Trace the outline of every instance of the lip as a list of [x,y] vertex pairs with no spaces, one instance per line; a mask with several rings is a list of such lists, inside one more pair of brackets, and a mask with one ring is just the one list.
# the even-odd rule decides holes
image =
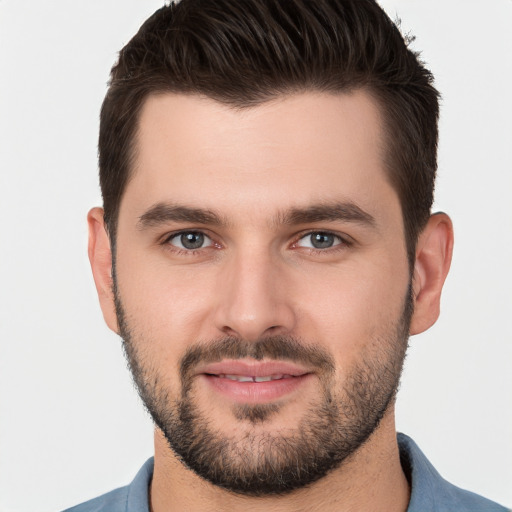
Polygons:
[[198,367],[196,374],[223,375],[235,375],[259,377],[263,377],[271,375],[288,375],[292,377],[299,377],[306,374],[311,373],[308,369],[296,364],[284,361],[274,361],[238,360],[224,360],[222,361],[208,364]]
[[[199,379],[207,384],[210,389],[235,402],[249,404],[259,404],[272,402],[298,391],[313,375],[308,369],[295,364],[283,361],[268,361],[224,360],[224,361],[208,364],[198,368],[196,374]],[[235,380],[226,376],[265,377],[278,375],[279,379],[260,382],[243,382]]]

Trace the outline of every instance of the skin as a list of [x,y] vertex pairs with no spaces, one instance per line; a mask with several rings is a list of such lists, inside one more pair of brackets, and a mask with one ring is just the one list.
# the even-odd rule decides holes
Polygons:
[[[159,364],[169,390],[180,390],[178,371],[180,359],[190,345],[232,334],[251,341],[270,335],[292,335],[315,343],[334,357],[336,388],[342,388],[346,376],[378,336],[386,336],[400,318],[410,279],[404,236],[402,212],[397,194],[388,182],[383,166],[380,111],[369,95],[361,91],[349,94],[333,95],[310,93],[282,97],[252,109],[236,110],[206,98],[168,94],[148,98],[141,113],[134,173],[123,195],[119,216],[116,269],[119,290],[129,321],[141,343],[140,351]],[[400,466],[392,404],[370,439],[341,466],[311,486],[280,497],[250,498],[231,494],[208,483],[184,467],[171,450],[158,428],[155,432],[155,471],[151,488],[152,511],[185,510],[347,511],[351,510],[406,511],[410,489]],[[418,240],[413,278],[414,312],[409,333],[421,333],[437,320],[441,290],[450,264],[453,241],[452,225],[446,214],[433,215]],[[242,437],[251,428],[277,434],[298,423],[319,393],[319,381],[313,377],[279,401],[280,412],[258,426],[236,420],[232,413],[233,400],[197,380],[195,390],[197,402],[216,429]],[[111,329],[118,332],[112,292],[112,257],[100,207],[94,209],[88,215],[90,234],[89,255],[105,320]],[[369,222],[344,218],[282,223],[284,215],[291,210],[336,203],[355,205],[373,220]],[[159,203],[213,210],[225,222],[221,225],[187,220],[141,223],[141,217]],[[192,253],[183,251],[170,236],[182,230],[203,231],[213,243]],[[310,248],[310,231],[335,233],[335,246],[322,251]]]

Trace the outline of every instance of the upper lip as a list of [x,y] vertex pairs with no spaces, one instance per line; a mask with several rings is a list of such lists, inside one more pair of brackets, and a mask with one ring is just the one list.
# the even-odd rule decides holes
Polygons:
[[199,374],[224,375],[238,375],[245,376],[262,377],[274,375],[280,375],[301,376],[311,372],[307,369],[292,362],[271,360],[267,361],[245,360],[223,360],[223,361],[206,364],[198,367],[196,373]]

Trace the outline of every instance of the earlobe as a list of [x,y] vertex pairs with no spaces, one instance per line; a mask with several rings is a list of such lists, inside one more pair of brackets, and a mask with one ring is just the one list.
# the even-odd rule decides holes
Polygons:
[[106,228],[103,217],[104,213],[102,208],[97,207],[90,210],[87,217],[89,233],[88,248],[88,254],[95,283],[101,308],[106,322],[110,329],[117,333],[118,329],[113,290],[112,269],[112,256],[110,240]]
[[417,334],[426,330],[434,324],[439,316],[441,292],[450,267],[453,249],[453,227],[450,219],[445,213],[436,213],[431,216],[426,226],[419,237],[416,250],[416,256],[413,279],[414,314],[411,321],[410,334]]

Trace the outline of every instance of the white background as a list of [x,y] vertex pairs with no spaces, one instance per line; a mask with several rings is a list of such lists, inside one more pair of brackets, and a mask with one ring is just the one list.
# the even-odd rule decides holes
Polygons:
[[[129,482],[145,459],[152,454],[152,427],[131,385],[117,337],[104,327],[86,257],[86,211],[101,202],[97,180],[96,146],[99,108],[105,92],[108,73],[118,51],[161,2],[153,0],[94,0],[84,1],[0,0],[0,508],[2,512],[56,511]],[[443,95],[439,175],[436,207],[450,213],[455,224],[456,246],[452,270],[446,285],[441,319],[428,333],[413,338],[398,403],[398,428],[412,436],[438,469],[450,481],[512,506],[512,93],[512,0],[387,0],[382,3],[392,18],[401,17],[403,31],[416,34],[415,49],[421,49]]]

